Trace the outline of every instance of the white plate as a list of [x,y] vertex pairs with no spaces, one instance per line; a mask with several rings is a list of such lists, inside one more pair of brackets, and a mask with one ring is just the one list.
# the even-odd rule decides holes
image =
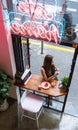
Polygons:
[[52,85],[48,82],[42,82],[41,85],[42,88],[45,89],[49,89],[51,86]]

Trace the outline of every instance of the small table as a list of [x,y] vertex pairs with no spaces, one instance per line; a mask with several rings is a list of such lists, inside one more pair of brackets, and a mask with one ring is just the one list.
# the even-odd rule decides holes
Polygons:
[[[59,81],[55,80],[52,82],[55,82],[56,85],[53,87],[52,86],[48,89],[43,89],[42,87],[39,91],[38,86],[44,81],[42,77],[43,76],[41,76],[34,74],[32,76],[26,85],[25,85],[22,83],[16,83],[14,84],[20,88],[18,89],[22,88],[26,89],[31,90],[35,93],[38,92],[37,94],[39,95],[40,94],[38,93],[43,94],[45,95],[42,97],[48,97],[46,98],[50,99],[52,97],[57,97],[62,96],[67,94],[67,93],[66,89],[62,88],[61,89],[58,87]],[[48,105],[47,106],[49,109],[49,101],[48,99],[48,104],[47,102]],[[62,112],[64,111],[63,109]]]
[[61,89],[58,87],[59,81],[55,80],[52,82],[55,82],[56,85],[53,87],[48,88],[50,89],[45,89],[41,88],[39,91],[38,86],[44,81],[42,77],[42,76],[37,75],[33,74],[31,78],[26,85],[25,85],[21,83],[19,84],[20,83],[16,83],[14,84],[20,87],[20,88],[24,88],[35,91],[40,93],[45,94],[49,96],[55,97],[62,96],[67,94],[66,90],[64,89],[65,88]]

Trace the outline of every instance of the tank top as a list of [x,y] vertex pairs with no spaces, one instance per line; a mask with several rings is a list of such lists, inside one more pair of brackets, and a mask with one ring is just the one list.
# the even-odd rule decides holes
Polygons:
[[51,67],[51,73],[50,74],[46,72],[45,67],[43,65],[42,68],[44,68],[45,72],[48,78],[49,77],[53,75],[54,75],[55,71],[55,67],[53,67],[55,66]]

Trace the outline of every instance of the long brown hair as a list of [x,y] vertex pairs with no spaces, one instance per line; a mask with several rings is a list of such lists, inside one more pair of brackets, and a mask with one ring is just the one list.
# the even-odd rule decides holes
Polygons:
[[44,60],[43,65],[46,71],[48,71],[52,68],[51,67],[53,60],[53,56],[52,56],[48,54],[48,55],[45,56]]

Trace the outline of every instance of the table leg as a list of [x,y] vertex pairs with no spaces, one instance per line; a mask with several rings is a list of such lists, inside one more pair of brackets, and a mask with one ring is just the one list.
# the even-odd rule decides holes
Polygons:
[[50,102],[50,96],[49,96],[47,97],[46,98],[46,103],[48,108],[49,108]]

